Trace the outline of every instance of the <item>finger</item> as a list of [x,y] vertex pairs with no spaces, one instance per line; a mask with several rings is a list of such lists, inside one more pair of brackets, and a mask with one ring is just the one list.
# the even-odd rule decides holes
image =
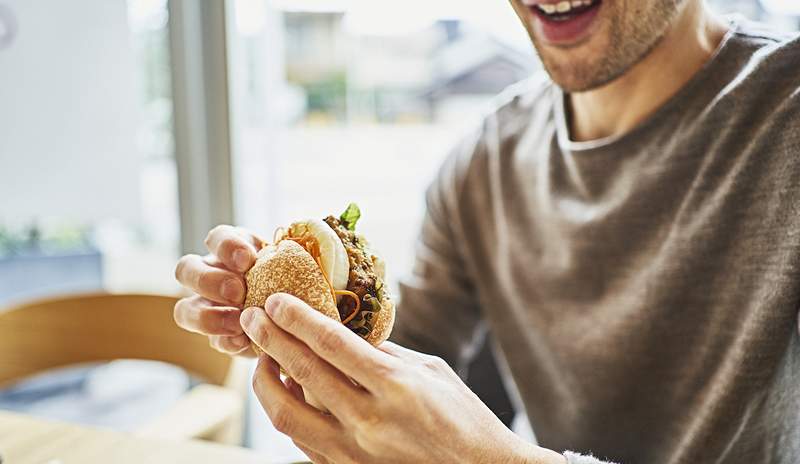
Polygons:
[[263,242],[252,234],[242,229],[227,225],[219,225],[211,230],[206,237],[205,243],[210,253],[217,256],[224,265],[229,269],[244,273],[252,267],[256,259],[256,253],[262,246]]
[[253,387],[257,398],[277,430],[306,445],[313,444],[317,446],[332,446],[336,441],[336,437],[342,433],[338,424],[333,417],[324,415],[312,407],[294,397],[281,382],[279,369],[275,361],[266,356],[260,356],[253,378]]
[[244,301],[246,285],[243,276],[211,264],[205,259],[197,255],[186,255],[179,260],[175,271],[176,278],[181,284],[206,298],[215,302],[237,306],[241,305]]
[[303,444],[297,441],[293,440],[294,445],[298,448],[310,459],[313,464],[328,464],[331,462],[322,455],[314,451],[310,448]]
[[389,341],[385,341],[380,345],[376,348],[394,357],[406,360],[418,360],[423,354],[409,349],[395,343]]
[[242,315],[242,324],[248,336],[268,355],[284,368],[287,374],[317,398],[337,417],[348,420],[357,419],[359,410],[368,400],[366,392],[357,389],[348,378],[318,356],[307,346],[278,327],[267,317],[262,308],[247,308]]
[[253,353],[250,349],[250,339],[244,334],[237,336],[212,336],[209,338],[211,346],[218,351],[232,355],[243,355],[248,356],[248,353]]
[[304,393],[302,388],[295,380],[290,377],[288,377],[285,382],[286,387],[293,396],[299,400],[305,401]]
[[301,341],[320,357],[369,390],[378,389],[384,385],[385,378],[396,366],[394,358],[376,349],[341,323],[329,318],[318,312],[299,299],[288,294],[274,294],[267,299],[266,304],[267,312],[275,324]]
[[178,300],[174,308],[174,319],[179,326],[189,331],[206,335],[238,336],[244,333],[239,320],[241,312],[238,308],[217,306],[212,302],[198,295]]

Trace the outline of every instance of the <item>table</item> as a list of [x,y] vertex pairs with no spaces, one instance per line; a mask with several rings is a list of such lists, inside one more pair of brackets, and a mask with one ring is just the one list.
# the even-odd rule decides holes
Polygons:
[[0,454],[3,464],[96,464],[104,463],[157,464],[200,464],[204,463],[257,464],[270,464],[268,457],[244,449],[195,440],[171,441],[140,437],[131,434],[52,421],[0,411]]

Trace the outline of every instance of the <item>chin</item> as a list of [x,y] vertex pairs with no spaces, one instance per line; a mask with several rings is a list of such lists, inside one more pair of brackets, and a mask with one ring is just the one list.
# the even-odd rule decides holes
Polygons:
[[587,91],[601,86],[616,78],[620,74],[609,68],[607,59],[610,54],[608,48],[603,42],[608,43],[600,37],[595,37],[579,46],[564,49],[556,47],[535,45],[545,69],[553,81],[566,92],[578,92]]

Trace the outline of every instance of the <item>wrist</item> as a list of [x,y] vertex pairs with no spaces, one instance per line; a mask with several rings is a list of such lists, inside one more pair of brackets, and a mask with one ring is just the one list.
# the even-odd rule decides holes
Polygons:
[[536,446],[537,455],[534,461],[530,461],[528,462],[539,464],[568,464],[566,457],[562,454],[549,449],[544,448]]
[[543,448],[523,440],[515,435],[515,439],[512,443],[506,450],[507,457],[503,462],[515,464],[568,464],[566,458],[561,454],[549,449]]

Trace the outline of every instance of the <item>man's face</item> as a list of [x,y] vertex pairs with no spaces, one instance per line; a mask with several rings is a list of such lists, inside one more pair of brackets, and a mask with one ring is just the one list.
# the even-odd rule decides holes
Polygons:
[[511,0],[513,6],[526,27],[544,65],[554,82],[568,92],[576,92],[588,90],[601,86],[617,78],[646,56],[664,35],[686,0]]

